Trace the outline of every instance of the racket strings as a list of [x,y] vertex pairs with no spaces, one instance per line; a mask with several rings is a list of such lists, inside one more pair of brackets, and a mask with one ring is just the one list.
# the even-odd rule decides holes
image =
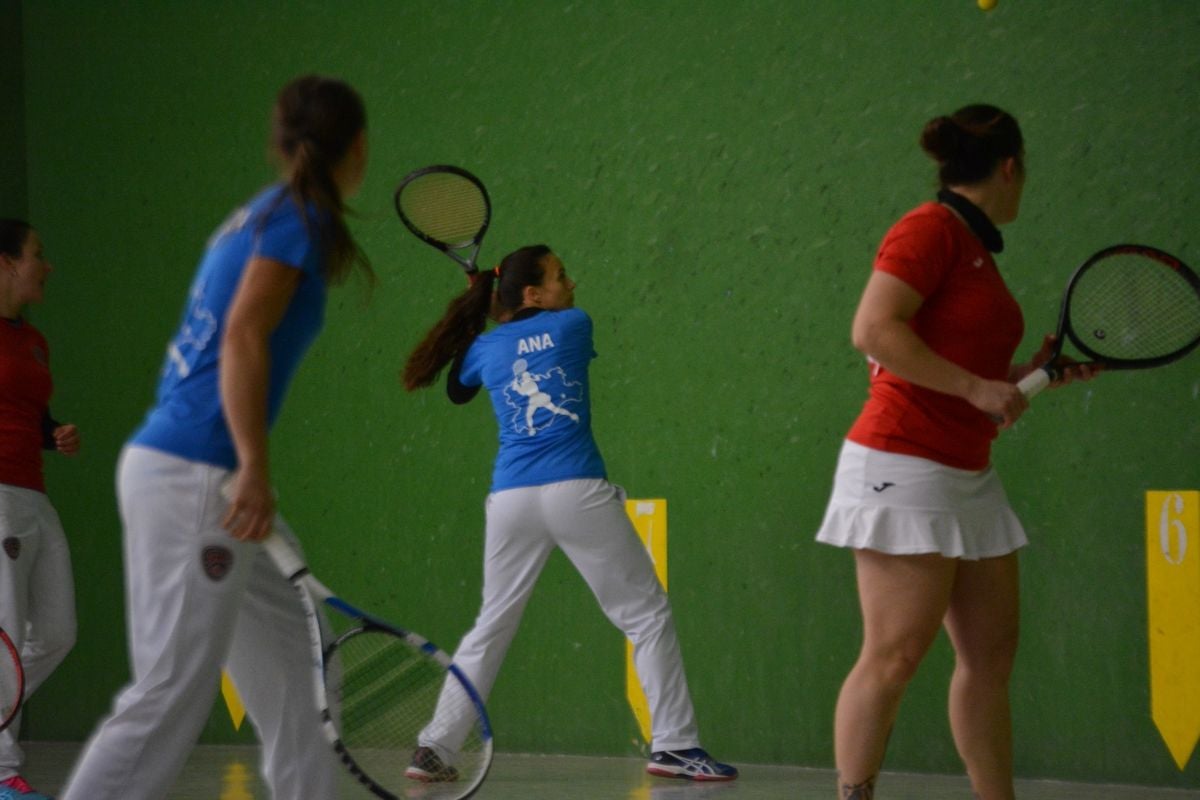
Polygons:
[[413,179],[399,191],[398,209],[410,223],[428,237],[455,248],[466,247],[474,243],[484,228],[488,218],[488,205],[483,191],[472,181],[458,174],[441,172],[432,172]]
[[[448,676],[445,666],[399,637],[386,632],[368,629],[344,638],[328,656],[326,677],[330,708],[344,748],[362,772],[379,785],[398,795],[415,785],[422,786],[422,797],[434,800],[460,796],[463,790],[472,785],[487,767],[486,747],[474,706],[460,684]],[[404,775],[418,747],[431,746],[446,765],[453,767],[453,779],[419,785]]]
[[1082,273],[1073,286],[1068,307],[1068,321],[1079,346],[1105,359],[1132,361],[1161,358],[1175,354],[1193,345],[1200,337],[1200,296],[1183,275],[1153,259],[1134,255],[1116,255],[1095,263]]

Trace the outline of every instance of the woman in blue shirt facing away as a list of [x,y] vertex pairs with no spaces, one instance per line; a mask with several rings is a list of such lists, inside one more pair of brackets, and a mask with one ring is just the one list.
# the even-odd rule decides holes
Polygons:
[[[118,468],[118,500],[124,528],[125,571],[132,677],[80,757],[62,800],[159,800],[167,795],[211,712],[224,666],[237,688],[262,743],[262,774],[274,798],[336,798],[338,768],[307,695],[312,670],[306,624],[293,590],[256,543],[278,525],[268,463],[268,431],[278,414],[292,376],[323,324],[327,285],[339,283],[357,266],[371,276],[369,264],[345,226],[343,200],[359,190],[366,163],[366,117],[360,96],[345,82],[307,75],[284,86],[274,107],[272,142],[284,178],[235,210],[211,236],[190,289],[181,325],[167,348],[155,405],[124,448]],[[221,488],[229,481],[232,499],[226,502]]]
[[[403,376],[409,390],[433,385],[442,369],[453,361],[446,389],[452,402],[465,403],[486,387],[498,423],[500,444],[486,506],[483,603],[473,629],[463,638],[453,659],[485,698],[490,692],[538,576],[552,550],[560,547],[588,584],[608,618],[633,642],[635,664],[651,709],[653,756],[646,769],[652,774],[704,781],[725,781],[737,777],[736,768],[713,760],[699,745],[698,732],[667,596],[658,581],[651,561],[626,514],[623,490],[607,481],[604,464],[591,432],[587,368],[594,356],[591,318],[573,305],[574,286],[558,257],[544,244],[522,248],[508,255],[496,270],[473,275],[469,289],[450,303],[445,315],[410,356]],[[461,740],[456,738],[450,708],[440,708],[421,738],[407,776],[420,781],[454,780],[453,761]],[[484,333],[489,314],[507,321]]]

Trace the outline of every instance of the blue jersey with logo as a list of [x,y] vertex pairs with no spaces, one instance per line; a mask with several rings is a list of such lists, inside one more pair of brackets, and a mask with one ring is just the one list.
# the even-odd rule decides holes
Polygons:
[[304,273],[288,308],[269,340],[270,370],[267,400],[268,425],[276,420],[293,373],[323,324],[327,288],[321,272],[322,261],[317,233],[318,222],[315,210],[308,209],[308,226],[284,185],[272,185],[233,212],[211,236],[191,286],[181,325],[169,344],[158,387],[156,403],[130,441],[186,458],[232,469],[237,465],[236,453],[225,420],[219,393],[218,356],[227,314],[246,265],[253,256],[267,258],[298,269]]
[[588,387],[588,365],[594,357],[591,321],[585,312],[575,309],[543,311],[501,325],[475,339],[463,360],[457,380],[464,386],[484,386],[488,390],[499,427],[499,449],[493,472],[492,491],[574,479],[606,477],[603,461],[591,432]]

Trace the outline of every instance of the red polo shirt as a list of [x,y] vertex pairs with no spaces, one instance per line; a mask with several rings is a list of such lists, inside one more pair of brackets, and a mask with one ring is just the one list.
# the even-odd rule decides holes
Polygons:
[[[990,253],[950,209],[931,201],[909,212],[885,235],[873,268],[901,278],[924,298],[909,325],[935,353],[983,378],[1006,380],[1014,353],[1022,338],[1024,326],[1020,308],[1008,290]],[[963,399],[912,384],[871,362],[869,398],[846,438],[878,450],[924,457],[957,468],[980,471],[990,462],[990,445],[998,430],[994,421]]]
[[43,443],[42,422],[53,388],[48,362],[48,347],[45,339],[32,325],[22,320],[0,319],[0,483],[41,491],[45,491],[42,466],[42,449]]

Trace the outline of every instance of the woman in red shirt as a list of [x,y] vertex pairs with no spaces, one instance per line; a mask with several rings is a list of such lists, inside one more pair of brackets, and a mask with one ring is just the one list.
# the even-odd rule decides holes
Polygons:
[[[76,632],[73,580],[67,541],[58,516],[44,490],[42,449],[74,455],[80,447],[76,426],[59,424],[49,415],[48,403],[53,389],[47,344],[42,334],[21,316],[25,305],[43,300],[44,284],[51,269],[37,231],[21,220],[0,219],[0,466],[0,623],[19,650],[26,676],[25,695],[27,699],[55,669],[74,644]],[[0,734],[0,800],[11,798],[38,800],[46,796],[36,792],[19,774],[23,756],[17,742],[18,720]]]
[[[842,800],[870,800],[903,692],[943,624],[957,655],[949,699],[952,734],[977,796],[983,800],[1008,800],[1013,797],[1011,732],[1008,685],[1018,637],[1018,550],[1027,540],[990,463],[990,442],[1024,413],[1028,403],[1014,383],[1048,358],[1052,336],[1028,364],[1011,363],[1024,331],[1021,311],[991,257],[1004,248],[998,227],[1016,219],[1025,181],[1023,138],[1015,118],[994,106],[974,105],[927,122],[919,144],[939,164],[939,197],[907,213],[885,236],[852,323],[853,344],[869,358],[870,397],[843,445],[830,502],[817,540],[854,550],[864,633],[860,656],[843,684],[835,714],[835,750]],[[1061,382],[1092,376],[1086,368],[1074,367]]]

